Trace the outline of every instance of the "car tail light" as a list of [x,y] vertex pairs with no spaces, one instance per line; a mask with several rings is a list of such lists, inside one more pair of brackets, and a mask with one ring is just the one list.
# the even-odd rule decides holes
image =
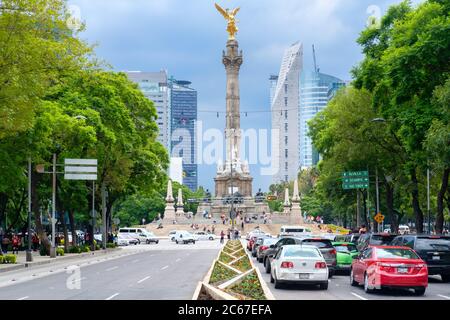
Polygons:
[[295,265],[291,262],[286,261],[282,262],[281,267],[282,268],[293,268],[294,266]]
[[390,264],[382,263],[378,263],[377,265],[378,267],[381,271],[390,272],[395,272],[395,267]]
[[316,262],[315,267],[317,269],[323,269],[327,267],[326,263],[324,262]]
[[261,246],[259,247],[261,251],[264,251],[268,249],[268,246]]
[[336,249],[334,249],[329,252],[331,253],[329,254],[336,255],[337,252]]

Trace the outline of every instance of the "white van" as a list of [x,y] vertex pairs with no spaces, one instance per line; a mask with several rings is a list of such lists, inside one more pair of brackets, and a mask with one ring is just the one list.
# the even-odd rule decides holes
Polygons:
[[120,228],[119,230],[119,234],[127,234],[137,239],[139,244],[142,242],[147,244],[151,242],[152,242],[158,243],[159,242],[155,235],[149,232],[145,229],[143,228],[136,228],[129,227],[125,228]]
[[303,226],[282,226],[280,230],[280,237],[292,236],[293,237],[308,237],[312,235],[312,233],[310,229]]
[[410,230],[409,226],[405,225],[400,225],[398,229],[398,234],[402,235],[407,234],[411,233],[410,232]]
[[191,242],[194,244],[195,244],[195,239],[193,234],[187,231],[183,230],[177,230],[174,237],[175,238],[175,242],[178,244],[179,243],[187,244]]

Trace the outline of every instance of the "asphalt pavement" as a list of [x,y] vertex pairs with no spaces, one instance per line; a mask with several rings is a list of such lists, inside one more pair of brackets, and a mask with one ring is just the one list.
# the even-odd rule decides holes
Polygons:
[[124,299],[128,300],[153,299],[173,300],[178,299],[191,299],[198,282],[204,277],[218,253],[220,247],[219,240],[195,242],[196,244],[178,245],[168,240],[161,240],[159,244],[141,245],[124,248],[119,256],[90,259],[74,262],[9,273],[0,277],[0,300],[7,300],[111,300]]

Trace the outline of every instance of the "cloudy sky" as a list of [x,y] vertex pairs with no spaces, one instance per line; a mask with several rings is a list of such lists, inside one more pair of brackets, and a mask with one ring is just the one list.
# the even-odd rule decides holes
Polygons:
[[[199,120],[203,121],[203,129],[216,128],[223,130],[225,123],[224,117],[203,111],[223,111],[225,107],[225,76],[221,56],[227,39],[225,19],[214,9],[214,0],[70,0],[69,4],[76,6],[88,29],[81,36],[96,45],[96,55],[109,63],[117,71],[129,70],[156,71],[165,69],[177,79],[190,80],[198,92]],[[296,41],[302,41],[304,49],[304,69],[313,69],[312,44],[316,46],[316,56],[321,72],[333,75],[345,80],[350,80],[350,69],[362,59],[361,51],[355,41],[359,33],[365,26],[370,15],[383,14],[391,4],[401,2],[398,0],[215,0],[224,8],[242,7],[237,17],[239,21],[238,42],[244,54],[244,63],[240,72],[241,111],[270,111],[268,75],[278,74],[284,50]],[[242,128],[270,129],[270,112],[257,112],[241,117]],[[214,191],[213,177],[217,168],[213,165],[199,165],[199,184]],[[254,177],[253,188],[266,190],[271,182],[270,176],[260,176],[260,165],[252,165],[250,169]]]

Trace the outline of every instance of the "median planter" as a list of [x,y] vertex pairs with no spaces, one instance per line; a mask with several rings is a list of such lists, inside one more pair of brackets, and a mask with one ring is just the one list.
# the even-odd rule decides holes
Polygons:
[[194,300],[273,300],[274,298],[257,269],[249,258],[240,240],[229,240],[218,255],[204,279],[198,286],[193,297]]

